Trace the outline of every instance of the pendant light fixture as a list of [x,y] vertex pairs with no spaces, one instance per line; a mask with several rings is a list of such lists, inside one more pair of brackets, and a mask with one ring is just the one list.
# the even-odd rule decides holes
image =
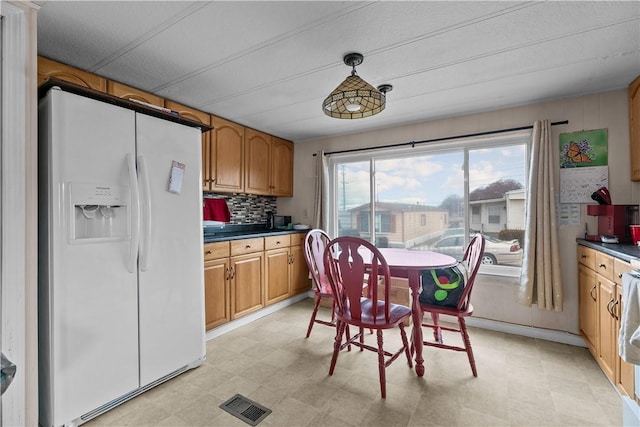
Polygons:
[[386,93],[393,89],[389,84],[381,85],[376,89],[357,75],[355,67],[363,62],[363,55],[359,53],[348,53],[343,59],[345,64],[352,67],[351,75],[346,78],[323,102],[322,107],[325,114],[332,117],[344,119],[355,119],[367,117],[374,115],[385,109],[386,99]]

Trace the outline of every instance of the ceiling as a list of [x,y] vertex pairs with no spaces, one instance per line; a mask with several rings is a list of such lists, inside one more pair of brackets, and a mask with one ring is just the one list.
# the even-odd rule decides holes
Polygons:
[[[213,1],[209,2],[111,1],[37,1],[41,8],[38,14],[38,50],[39,54],[283,138],[299,142],[312,139],[623,88],[640,74],[640,1],[539,2],[385,1],[373,2],[337,1]],[[364,54],[364,62],[356,68],[359,75],[374,87],[387,82],[394,90],[388,93],[386,110],[375,116],[354,120],[330,118],[323,113],[320,103],[352,70],[343,63],[343,56],[351,51]]]

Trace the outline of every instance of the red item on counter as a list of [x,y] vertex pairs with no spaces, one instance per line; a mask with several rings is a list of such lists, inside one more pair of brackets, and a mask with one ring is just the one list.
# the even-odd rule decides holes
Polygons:
[[203,220],[230,222],[230,212],[227,204],[225,199],[217,198],[203,198]]

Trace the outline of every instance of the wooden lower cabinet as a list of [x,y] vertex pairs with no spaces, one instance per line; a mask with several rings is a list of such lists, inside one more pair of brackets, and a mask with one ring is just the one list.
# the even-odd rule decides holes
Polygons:
[[296,245],[292,245],[290,249],[291,259],[291,286],[290,295],[296,295],[311,290],[311,283],[309,277],[309,273],[305,258],[302,242],[304,238],[304,233],[296,236],[298,236],[300,240],[300,244]]
[[204,244],[205,314],[207,330],[217,327],[225,323],[261,309],[266,306],[310,290],[310,282],[302,244],[305,236],[302,232],[293,234],[210,243]]
[[601,368],[610,379],[615,379],[616,369],[616,359],[619,357],[617,351],[617,339],[616,320],[610,311],[611,306],[615,298],[616,291],[615,284],[606,278],[598,277],[598,305],[599,327],[599,341],[597,346],[598,352],[598,362]]
[[231,277],[230,281],[231,293],[231,318],[235,319],[258,310],[264,307],[263,286],[263,263],[264,255],[262,251],[255,253],[233,257],[230,259]]
[[622,274],[633,269],[628,262],[591,248],[578,246],[579,296],[579,319],[580,331],[591,353],[605,374],[623,395],[634,396],[634,370],[632,365],[622,360],[618,354],[618,338],[620,326],[620,316],[622,312]]
[[264,304],[269,305],[285,299],[289,297],[290,271],[290,259],[289,247],[285,248],[265,251],[265,271],[266,282],[265,291],[266,295]]
[[304,255],[304,250],[302,245],[305,235],[301,233],[282,236],[277,236],[265,238],[265,252],[266,278],[265,287],[266,299],[265,304],[269,305],[295,295],[308,291],[310,288],[310,283],[308,275],[308,269]]
[[579,325],[580,331],[588,347],[592,354],[596,353],[596,348],[598,324],[598,307],[596,275],[594,271],[581,264],[578,265],[579,283]]
[[205,261],[204,271],[205,291],[205,325],[207,330],[217,327],[231,320],[231,316],[229,303],[230,299],[230,290],[228,277],[229,273],[229,259],[226,258]]

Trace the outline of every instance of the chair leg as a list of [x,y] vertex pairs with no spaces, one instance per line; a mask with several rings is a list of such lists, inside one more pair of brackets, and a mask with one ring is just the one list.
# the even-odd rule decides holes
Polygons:
[[383,333],[381,329],[378,329],[377,332],[378,356],[379,372],[381,395],[382,398],[386,398],[386,389],[385,360],[385,356],[383,348]]
[[433,330],[434,340],[438,343],[443,344],[442,331],[439,325],[439,313],[435,313],[431,312],[432,321],[434,326]]
[[413,367],[412,360],[412,356],[414,349],[413,350],[413,345],[412,343],[410,347],[404,327],[404,323],[400,323],[400,325],[399,325],[401,337],[405,351],[409,367]]
[[477,377],[476,365],[471,345],[466,326],[465,320],[462,316],[458,318],[461,333],[464,344],[472,371],[474,377]]
[[341,347],[341,341],[345,330],[346,324],[342,322],[338,321],[336,330],[337,330],[336,336],[334,344],[334,351],[332,357],[329,371],[329,375],[333,374],[334,370]]
[[[319,305],[321,301],[321,297],[317,294],[315,297],[315,303],[311,318],[309,323],[307,332],[306,337],[307,338],[309,337],[316,319],[317,314]],[[333,322],[333,317],[332,320]]]

